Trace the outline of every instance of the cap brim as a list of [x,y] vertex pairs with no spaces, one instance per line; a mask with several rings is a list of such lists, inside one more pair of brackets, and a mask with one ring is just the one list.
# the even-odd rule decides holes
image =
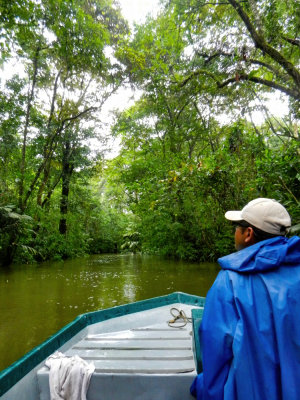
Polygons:
[[241,215],[241,211],[227,211],[225,214],[225,218],[231,221],[239,221],[243,220],[242,216]]

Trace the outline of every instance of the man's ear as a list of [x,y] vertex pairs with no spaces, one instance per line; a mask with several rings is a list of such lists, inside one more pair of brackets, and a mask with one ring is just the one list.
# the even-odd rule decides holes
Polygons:
[[255,238],[254,231],[252,227],[247,227],[247,231],[245,239],[245,244],[246,242],[247,246],[251,245],[255,243]]

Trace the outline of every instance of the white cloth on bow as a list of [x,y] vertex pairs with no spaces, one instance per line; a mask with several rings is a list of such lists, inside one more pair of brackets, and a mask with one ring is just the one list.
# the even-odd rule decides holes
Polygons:
[[95,370],[95,366],[86,362],[77,355],[69,357],[60,352],[56,352],[48,357],[45,363],[46,366],[50,369],[49,376],[50,396],[51,400],[86,400],[86,396],[91,376]]

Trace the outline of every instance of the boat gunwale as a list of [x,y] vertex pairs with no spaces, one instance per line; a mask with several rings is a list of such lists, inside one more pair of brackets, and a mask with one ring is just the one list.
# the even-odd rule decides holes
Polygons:
[[90,325],[126,315],[132,314],[137,312],[149,310],[159,307],[175,303],[179,303],[204,307],[205,298],[196,295],[192,295],[181,292],[175,292],[170,294],[139,301],[123,305],[116,306],[109,308],[81,314],[50,337],[27,353],[21,358],[2,371],[0,373],[0,397],[4,394],[31,371],[50,355],[83,329]]

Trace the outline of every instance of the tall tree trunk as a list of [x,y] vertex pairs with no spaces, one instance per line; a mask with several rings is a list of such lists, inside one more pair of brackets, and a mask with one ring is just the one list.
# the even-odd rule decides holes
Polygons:
[[37,79],[38,67],[38,63],[39,53],[41,49],[38,47],[35,54],[33,61],[33,67],[34,67],[31,87],[30,92],[28,95],[27,109],[26,111],[25,124],[23,134],[22,153],[21,158],[20,171],[21,175],[19,185],[19,206],[22,211],[24,211],[23,197],[24,191],[24,179],[25,175],[26,155],[27,138],[29,125],[30,116],[35,89]]
[[59,224],[59,230],[60,234],[65,235],[67,232],[67,218],[66,220],[68,209],[69,192],[70,186],[70,182],[73,171],[73,165],[70,160],[71,150],[71,146],[70,141],[66,141],[65,146],[63,150],[62,169],[62,189],[60,205],[60,212],[61,216]]
[[44,175],[42,180],[40,184],[37,196],[37,203],[40,207],[43,204],[42,197],[44,193],[44,190],[48,182],[50,174],[50,168],[51,160],[52,156],[49,157],[50,149],[52,149],[52,141],[53,131],[51,134],[51,127],[53,122],[53,118],[55,110],[55,102],[56,102],[59,79],[61,75],[62,69],[60,69],[56,75],[53,88],[50,111],[47,124],[47,137],[46,142],[44,146],[43,153],[43,158],[45,162],[43,169]]

